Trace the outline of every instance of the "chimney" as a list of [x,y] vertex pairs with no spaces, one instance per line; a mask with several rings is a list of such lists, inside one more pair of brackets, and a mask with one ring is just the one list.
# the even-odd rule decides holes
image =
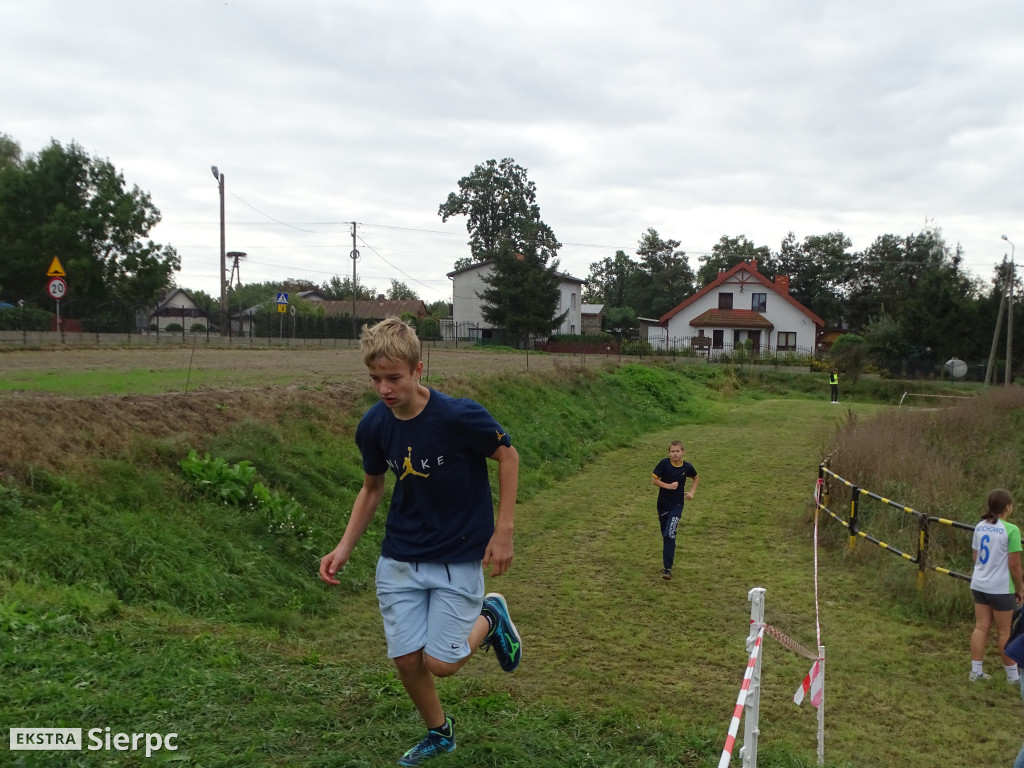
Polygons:
[[787,275],[778,275],[773,278],[773,281],[781,294],[789,295],[789,287],[790,277]]

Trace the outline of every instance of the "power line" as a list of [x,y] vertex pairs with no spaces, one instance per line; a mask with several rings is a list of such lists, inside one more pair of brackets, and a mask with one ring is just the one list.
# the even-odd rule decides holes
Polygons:
[[377,251],[360,235],[359,239],[363,244],[383,261],[404,276],[428,289],[434,290],[432,287],[415,278],[414,278],[387,260]]
[[306,230],[279,220],[260,210],[236,194],[232,192],[231,195],[253,210],[270,220],[284,226],[301,231],[318,234],[320,234],[311,230]]

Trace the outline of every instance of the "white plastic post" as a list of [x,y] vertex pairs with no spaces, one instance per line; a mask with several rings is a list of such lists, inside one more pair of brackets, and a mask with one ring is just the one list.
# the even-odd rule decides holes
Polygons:
[[825,697],[825,646],[819,646],[818,649],[820,664],[819,668],[821,678],[822,694],[821,703],[818,709],[818,740],[817,761],[818,765],[824,765],[824,723]]
[[[757,742],[759,734],[759,706],[761,667],[764,647],[757,657],[744,706],[744,743],[740,750],[742,768],[757,768]],[[751,603],[751,622],[746,646],[748,654],[753,653],[754,645],[764,623],[764,588],[754,587],[748,593],[748,599]]]

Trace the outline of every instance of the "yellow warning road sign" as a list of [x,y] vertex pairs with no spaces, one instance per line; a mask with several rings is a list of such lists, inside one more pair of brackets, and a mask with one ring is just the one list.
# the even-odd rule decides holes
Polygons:
[[285,304],[277,304],[277,309],[279,313],[286,313],[289,307]]
[[47,277],[66,277],[66,273],[63,268],[58,258],[59,257],[54,257],[47,272]]

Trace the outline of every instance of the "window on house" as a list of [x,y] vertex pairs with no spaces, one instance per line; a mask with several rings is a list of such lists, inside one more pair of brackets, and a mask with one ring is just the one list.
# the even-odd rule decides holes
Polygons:
[[572,324],[570,326],[570,334],[573,334],[573,336],[576,332],[575,326],[576,325]]
[[570,308],[573,310],[577,309],[576,308],[576,296],[575,292],[571,292],[571,299]]
[[777,350],[782,351],[796,351],[796,332],[779,332],[777,335]]
[[751,308],[753,311],[762,312],[766,312],[766,305],[767,293],[753,293],[752,295]]
[[734,330],[733,335],[733,343],[734,347],[738,347],[742,345],[742,331],[738,330]]
[[712,347],[715,349],[722,349],[724,345],[724,330],[713,330],[712,343]]
[[556,309],[560,310],[562,305],[562,295],[560,291],[558,294]]
[[717,307],[721,310],[731,310],[733,307],[733,293],[719,293],[718,298],[719,302]]

